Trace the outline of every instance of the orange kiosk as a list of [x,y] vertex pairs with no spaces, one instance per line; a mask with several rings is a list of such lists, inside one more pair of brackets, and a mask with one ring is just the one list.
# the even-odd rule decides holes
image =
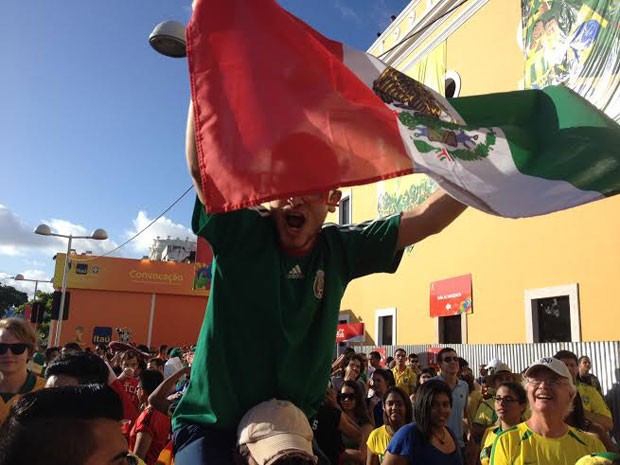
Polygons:
[[[136,343],[154,347],[163,344],[174,346],[195,344],[203,320],[209,293],[204,277],[211,271],[192,263],[167,262],[81,255],[71,255],[67,275],[67,287],[69,304],[64,304],[68,314],[62,324],[60,344],[75,341],[84,346],[92,346],[98,343],[127,338]],[[54,289],[61,290],[62,276],[66,254],[59,253],[56,257],[55,273],[53,279]],[[50,330],[50,342],[54,337],[56,325],[54,320]],[[195,289],[194,283],[199,281],[201,288]]]

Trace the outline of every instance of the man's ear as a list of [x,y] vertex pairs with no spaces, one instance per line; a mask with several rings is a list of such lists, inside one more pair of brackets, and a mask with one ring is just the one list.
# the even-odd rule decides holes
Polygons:
[[329,193],[327,205],[328,205],[328,211],[331,213],[335,212],[336,208],[338,205],[342,197],[342,192],[339,190],[333,190]]

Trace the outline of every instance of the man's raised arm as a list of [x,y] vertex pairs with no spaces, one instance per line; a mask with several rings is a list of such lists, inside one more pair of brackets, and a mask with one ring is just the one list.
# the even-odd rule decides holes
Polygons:
[[411,210],[403,212],[398,235],[397,251],[416,243],[431,235],[439,233],[441,231],[458,217],[466,208],[466,206],[453,198],[439,188],[422,204],[415,207]]
[[198,160],[195,136],[193,102],[190,100],[187,119],[186,140],[186,158],[188,167],[195,189],[197,196],[203,205],[205,204],[205,199],[202,190],[202,185],[201,181],[200,168]]

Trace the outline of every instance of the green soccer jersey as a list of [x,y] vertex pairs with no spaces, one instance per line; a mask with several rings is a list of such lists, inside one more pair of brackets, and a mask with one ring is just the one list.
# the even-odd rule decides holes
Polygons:
[[271,398],[290,400],[310,416],[315,414],[327,388],[341,299],[349,280],[376,272],[395,272],[403,252],[396,251],[400,215],[357,225],[325,225],[319,234],[315,248],[305,256],[289,256],[279,249],[276,229],[268,210],[256,208],[215,215],[206,214],[202,205],[197,201],[192,224],[195,233],[209,240],[214,254],[211,291],[193,362],[189,386],[175,412],[173,420],[173,428],[189,424],[210,425],[219,429],[234,430],[244,413],[256,404]]

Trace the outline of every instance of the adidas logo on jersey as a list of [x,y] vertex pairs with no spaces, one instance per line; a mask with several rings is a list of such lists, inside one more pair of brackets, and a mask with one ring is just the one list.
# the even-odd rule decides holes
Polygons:
[[304,275],[299,265],[295,265],[289,272],[287,276],[287,279],[303,279]]

